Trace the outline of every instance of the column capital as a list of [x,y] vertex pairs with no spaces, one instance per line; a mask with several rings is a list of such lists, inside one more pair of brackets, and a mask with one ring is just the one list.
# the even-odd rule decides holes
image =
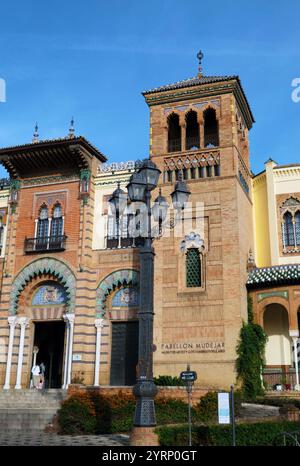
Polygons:
[[73,325],[75,320],[75,314],[73,313],[65,313],[63,317],[65,321],[69,323],[71,325]]
[[29,323],[30,319],[29,318],[24,316],[25,317],[18,317],[17,322],[18,326],[19,324],[21,328],[22,327],[26,328]]
[[95,327],[98,328],[103,328],[104,324],[104,319],[100,318],[96,318],[98,319],[95,319]]
[[8,319],[8,323],[10,327],[14,327],[16,326],[18,317],[15,315],[13,316],[9,316]]

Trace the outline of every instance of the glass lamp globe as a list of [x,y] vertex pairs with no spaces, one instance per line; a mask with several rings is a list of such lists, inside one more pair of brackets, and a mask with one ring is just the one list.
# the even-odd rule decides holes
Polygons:
[[147,185],[141,174],[139,172],[135,172],[131,177],[128,185],[127,186],[128,193],[129,197],[132,202],[144,202],[145,200],[145,193]]
[[152,207],[152,214],[155,221],[157,222],[161,221],[164,222],[166,218],[168,210],[168,202],[167,202],[165,197],[161,195],[161,190],[160,188],[159,194],[160,195],[156,198]]
[[188,200],[191,193],[190,192],[185,182],[181,180],[176,182],[174,191],[171,194],[172,201],[174,208],[178,210],[183,209],[185,205]]
[[148,189],[152,190],[157,186],[159,178],[161,172],[153,162],[149,159],[144,159],[141,166],[138,172],[142,177],[144,181],[147,185]]
[[120,184],[118,181],[118,186],[117,188],[112,194],[108,201],[118,215],[122,215],[126,207],[127,203],[127,194],[120,188]]

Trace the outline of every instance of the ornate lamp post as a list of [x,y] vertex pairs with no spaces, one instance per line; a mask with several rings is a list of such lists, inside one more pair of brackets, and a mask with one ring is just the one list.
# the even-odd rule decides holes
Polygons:
[[[143,244],[140,248],[140,297],[139,320],[139,356],[137,374],[137,382],[133,389],[133,393],[136,398],[136,406],[134,420],[134,428],[131,440],[131,445],[157,445],[157,440],[153,430],[156,425],[154,399],[157,393],[157,388],[153,381],[153,321],[154,267],[154,250],[152,245],[153,237],[151,227],[151,216],[160,226],[160,233],[162,223],[166,218],[168,206],[166,199],[160,193],[151,209],[151,191],[157,187],[159,178],[161,172],[151,160],[145,159],[138,170],[131,177],[127,188],[130,201],[144,203],[146,210],[145,221],[146,227],[142,228],[144,235]],[[177,181],[174,191],[171,195],[175,210],[183,209],[190,193],[183,181]],[[117,203],[118,196],[114,196],[111,203]]]

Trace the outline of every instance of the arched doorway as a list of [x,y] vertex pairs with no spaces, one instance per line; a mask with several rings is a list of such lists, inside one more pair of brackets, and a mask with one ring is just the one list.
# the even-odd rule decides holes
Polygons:
[[45,388],[60,388],[63,383],[63,373],[65,341],[65,323],[63,319],[67,301],[67,296],[65,290],[62,285],[54,281],[49,280],[38,285],[34,290],[31,296],[31,313],[33,325],[33,331],[32,364],[36,362],[39,366],[42,362],[45,366]]
[[285,368],[291,365],[291,346],[289,332],[289,324],[288,313],[284,306],[277,304],[270,304],[266,306],[263,318],[263,322],[264,330],[268,337],[268,341],[266,345],[265,356],[265,366],[270,367]]
[[139,291],[137,286],[127,285],[116,290],[107,300],[107,307],[111,325],[111,346],[110,369],[110,385],[115,386],[130,386],[135,384],[136,380],[136,368],[138,360],[139,325],[138,321]]

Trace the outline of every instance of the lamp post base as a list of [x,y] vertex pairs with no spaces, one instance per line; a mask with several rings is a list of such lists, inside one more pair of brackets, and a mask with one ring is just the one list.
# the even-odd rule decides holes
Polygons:
[[158,436],[155,432],[155,427],[140,427],[134,426],[130,436],[130,445],[133,446],[159,446],[159,443]]

